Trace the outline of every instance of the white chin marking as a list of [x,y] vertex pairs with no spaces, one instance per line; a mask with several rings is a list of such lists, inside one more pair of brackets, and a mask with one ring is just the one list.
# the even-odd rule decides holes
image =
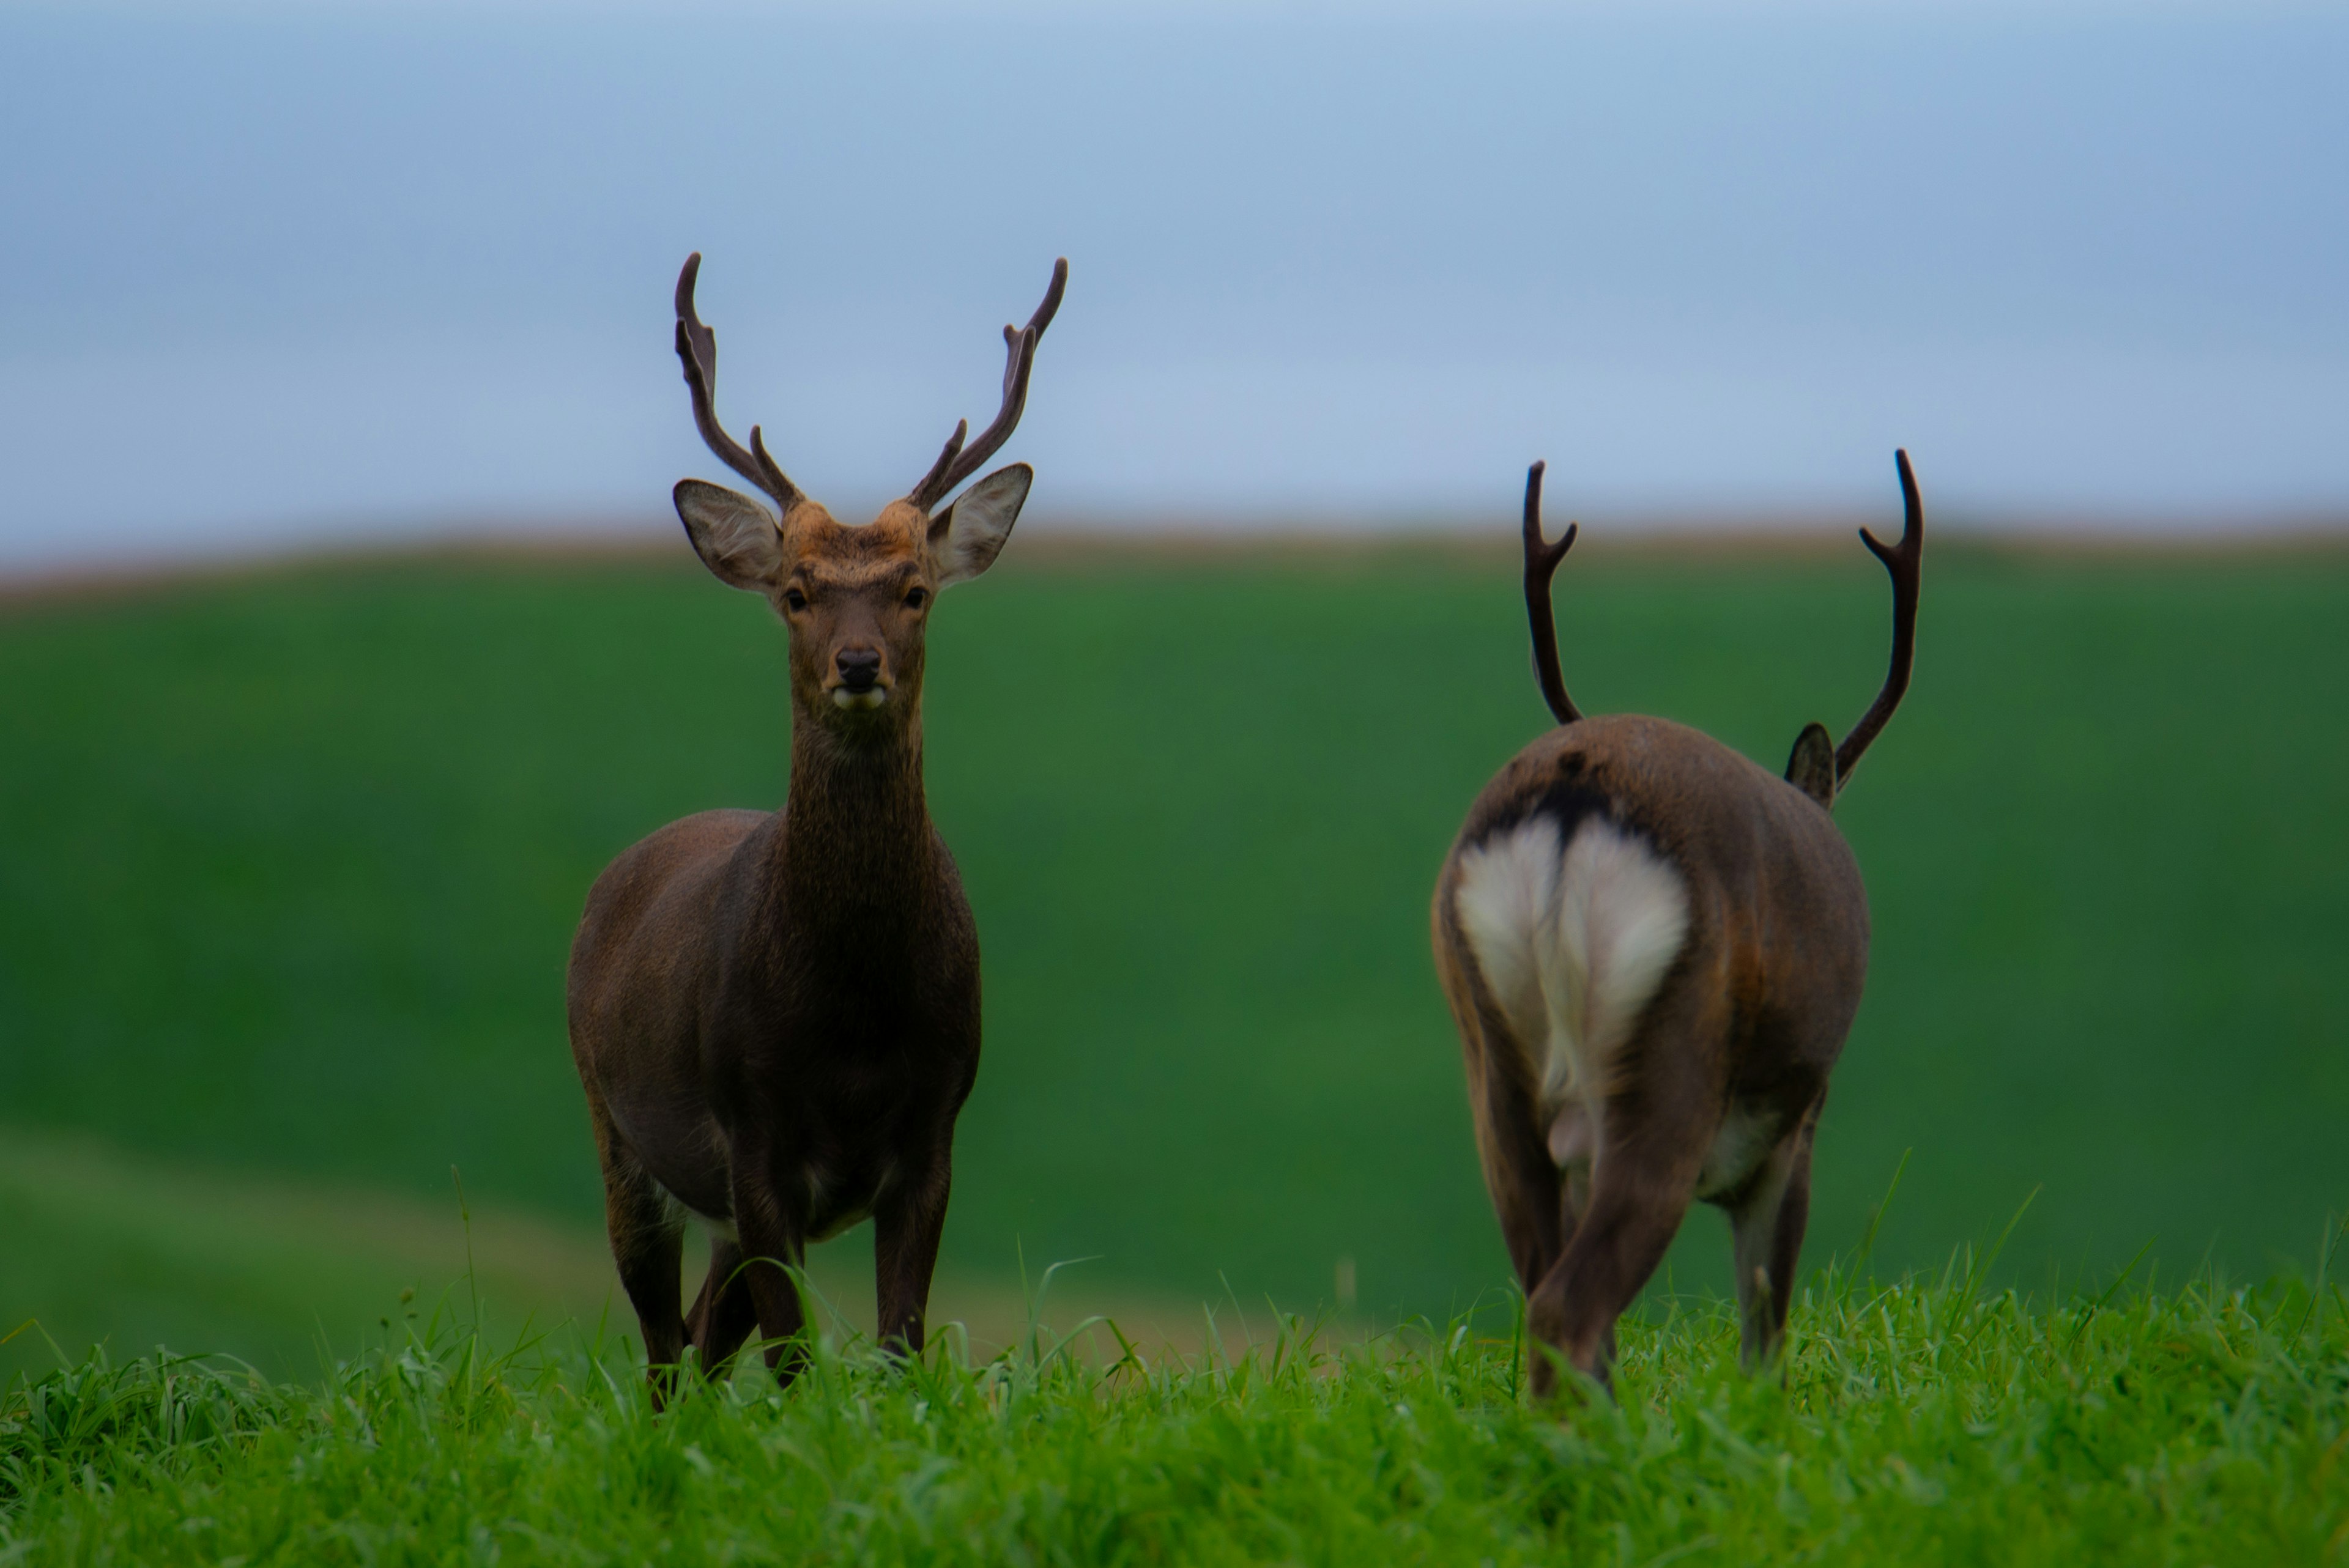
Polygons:
[[887,693],[885,687],[875,686],[861,693],[853,692],[843,686],[833,688],[832,698],[835,706],[843,709],[873,709],[881,707],[886,702]]
[[1464,853],[1454,908],[1487,984],[1523,1046],[1535,1055],[1547,1109],[1579,1101],[1594,1110],[1609,1088],[1615,1062],[1682,946],[1689,922],[1687,892],[1676,870],[1640,840],[1600,818],[1587,819],[1563,847],[1554,820],[1537,816]]

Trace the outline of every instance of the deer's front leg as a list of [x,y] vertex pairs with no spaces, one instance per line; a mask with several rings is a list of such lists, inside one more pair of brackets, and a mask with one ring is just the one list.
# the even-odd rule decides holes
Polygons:
[[877,1328],[884,1345],[917,1356],[924,1346],[926,1306],[942,1235],[950,1187],[950,1158],[942,1150],[917,1171],[904,1171],[875,1207],[875,1231]]
[[1783,1342],[1807,1216],[1814,1131],[1821,1101],[1816,1099],[1772,1153],[1731,1213],[1741,1322],[1741,1363],[1749,1372],[1763,1369],[1777,1356]]
[[804,1358],[804,1348],[796,1342],[805,1324],[798,1284],[785,1269],[797,1270],[802,1263],[806,1217],[786,1184],[778,1181],[770,1150],[762,1143],[738,1142],[734,1150],[732,1193],[735,1227],[743,1264],[742,1281],[749,1289],[769,1365],[787,1385],[796,1375]]

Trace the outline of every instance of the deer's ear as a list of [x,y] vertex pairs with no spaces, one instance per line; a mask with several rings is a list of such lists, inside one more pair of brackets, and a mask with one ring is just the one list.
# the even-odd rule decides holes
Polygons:
[[783,564],[781,540],[776,521],[761,504],[733,490],[700,480],[688,479],[679,481],[673,490],[673,500],[695,552],[715,575],[732,587],[754,591],[771,590]]
[[969,488],[945,512],[928,524],[928,542],[936,586],[940,588],[978,576],[992,563],[1007,541],[1032,482],[1033,469],[1026,463],[1015,463],[987,476]]
[[1824,725],[1813,721],[1798,736],[1786,768],[1785,778],[1825,808],[1832,810],[1836,793],[1834,743]]

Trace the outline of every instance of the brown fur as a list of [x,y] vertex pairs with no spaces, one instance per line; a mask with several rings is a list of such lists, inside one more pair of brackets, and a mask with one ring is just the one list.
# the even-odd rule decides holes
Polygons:
[[[1431,918],[1435,964],[1463,1042],[1472,1115],[1485,1181],[1526,1303],[1528,1333],[1577,1371],[1605,1383],[1613,1357],[1614,1324],[1654,1272],[1699,1190],[1717,1137],[1733,1118],[1756,1134],[1752,1154],[1705,1198],[1729,1212],[1733,1226],[1745,1361],[1752,1367],[1772,1359],[1782,1339],[1807,1215],[1812,1141],[1829,1079],[1861,999],[1870,929],[1858,867],[1830,816],[1837,761],[1819,726],[1806,730],[1784,779],[1693,729],[1649,717],[1579,717],[1567,697],[1547,638],[1547,577],[1566,551],[1540,540],[1537,466],[1529,479],[1525,546],[1542,686],[1567,722],[1526,747],[1480,793],[1439,875]],[[1543,814],[1556,822],[1561,849],[1593,818],[1633,838],[1678,873],[1688,896],[1688,927],[1678,952],[1615,1061],[1612,1080],[1592,1089],[1597,1126],[1585,1132],[1595,1157],[1561,1162],[1552,1155],[1552,1130],[1580,1112],[1541,1103],[1544,1040],[1522,1039],[1487,984],[1457,910],[1464,852]],[[1899,552],[1868,542],[1895,575],[1897,632],[1891,699],[1907,682],[1922,521],[1903,458],[1910,520]],[[1553,1391],[1557,1369],[1545,1356],[1534,1363],[1536,1392]],[[1864,723],[1879,729],[1892,705],[1881,697]]]

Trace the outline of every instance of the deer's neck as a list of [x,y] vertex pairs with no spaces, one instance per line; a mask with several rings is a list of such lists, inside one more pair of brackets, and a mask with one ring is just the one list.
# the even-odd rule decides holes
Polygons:
[[923,781],[921,730],[917,715],[903,727],[860,744],[846,744],[814,719],[796,715],[780,876],[791,906],[843,941],[868,944],[921,915],[936,870]]

